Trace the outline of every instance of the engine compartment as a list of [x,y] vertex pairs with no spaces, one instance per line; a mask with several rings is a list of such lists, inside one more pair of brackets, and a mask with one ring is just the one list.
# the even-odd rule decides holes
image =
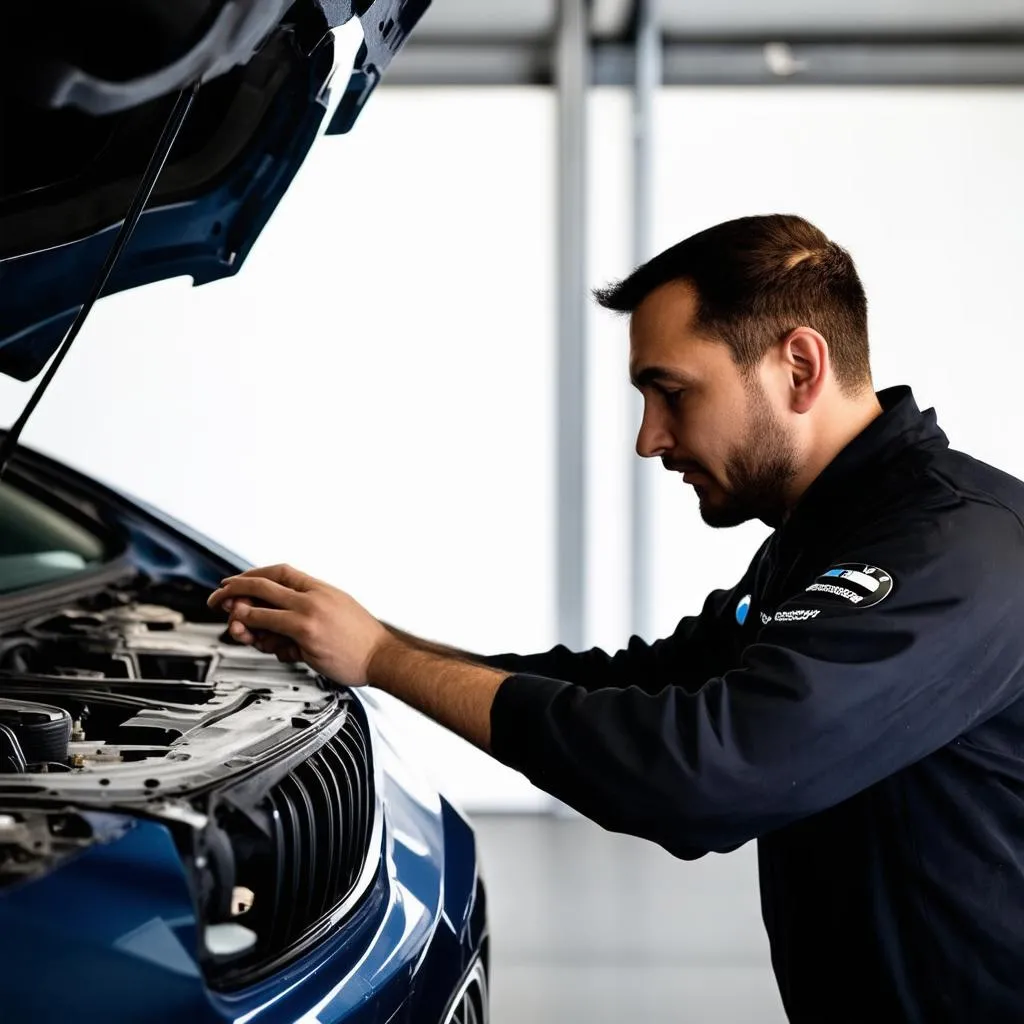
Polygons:
[[[167,826],[190,877],[201,929],[201,958],[208,983],[229,988],[266,974],[350,912],[375,875],[380,832],[367,721],[350,692],[332,687],[303,665],[287,665],[229,638],[222,620],[212,621],[194,601],[156,603],[160,591],[116,589],[34,616],[0,636],[0,889],[46,874],[65,858],[97,844],[115,842],[141,817]],[[331,856],[315,860],[320,848]]]
[[274,726],[299,717],[307,726],[332,700],[306,667],[284,665],[233,642],[220,623],[189,622],[184,614],[169,607],[130,602],[103,610],[70,608],[34,619],[17,632],[0,639],[0,794],[16,792],[30,782],[51,792],[77,780],[90,779],[99,789],[112,786],[124,797],[126,787],[140,795],[165,787],[168,766],[190,763],[201,774],[204,760],[233,752],[237,768],[259,751]]
[[[211,688],[207,685],[213,656],[181,650],[180,637],[175,635],[174,650],[148,643],[150,634],[174,634],[185,624],[184,615],[163,607],[134,605],[97,613],[71,610],[30,623],[22,635],[5,641],[0,649],[0,670],[3,674],[4,696],[0,697],[0,774],[19,773],[41,774],[96,770],[99,766],[166,757],[184,729],[167,724],[165,729],[138,718],[157,709],[152,702],[201,704]],[[132,699],[133,688],[117,687],[116,680],[146,684],[142,700]]]
[[0,637],[0,886],[45,868],[55,854],[89,844],[97,835],[85,811],[126,810],[198,827],[218,786],[254,770],[280,777],[301,750],[343,710],[344,695],[329,688],[303,665],[286,665],[232,641],[221,622],[201,621],[167,605],[145,603],[129,592],[108,593],[102,601],[73,604],[35,617]]

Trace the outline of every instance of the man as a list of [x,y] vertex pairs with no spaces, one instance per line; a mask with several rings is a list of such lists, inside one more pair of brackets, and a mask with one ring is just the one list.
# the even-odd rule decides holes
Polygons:
[[338,683],[380,686],[466,737],[604,827],[654,840],[684,859],[758,840],[763,913],[785,1007],[793,1022],[1022,1022],[1024,1014],[1024,484],[951,449],[932,412],[920,412],[908,388],[874,392],[869,367],[865,296],[849,254],[800,217],[774,216],[739,219],[707,230],[671,248],[598,297],[604,306],[630,313],[630,372],[645,401],[637,448],[694,487],[704,520],[717,527],[759,518],[775,529],[735,588],[710,594],[699,616],[683,619],[671,637],[648,644],[635,637],[614,657],[597,650],[483,658],[424,642],[378,622],[347,594],[286,567],[260,569],[229,580],[209,600],[229,610],[234,635],[285,660],[303,660]]

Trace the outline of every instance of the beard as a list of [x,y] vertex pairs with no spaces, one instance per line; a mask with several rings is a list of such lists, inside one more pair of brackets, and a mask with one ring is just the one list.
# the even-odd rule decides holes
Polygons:
[[696,487],[702,519],[707,525],[718,528],[732,527],[753,519],[759,519],[771,527],[777,527],[783,520],[786,512],[788,488],[797,471],[797,457],[795,447],[771,408],[766,395],[758,383],[750,382],[751,403],[747,427],[748,443],[734,451],[725,464],[729,485],[719,487],[719,496],[713,499],[707,488]]

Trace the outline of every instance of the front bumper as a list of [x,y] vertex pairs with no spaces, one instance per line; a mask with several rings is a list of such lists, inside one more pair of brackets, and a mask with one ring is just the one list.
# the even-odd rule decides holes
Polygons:
[[121,838],[71,858],[43,877],[0,893],[0,933],[8,937],[0,964],[0,1017],[13,1023],[145,1021],[149,1024],[376,1024],[430,1024],[443,1021],[465,979],[482,969],[485,988],[487,947],[485,893],[479,877],[474,833],[464,818],[414,773],[384,738],[374,737],[384,823],[379,871],[372,887],[348,920],[303,956],[256,986],[226,994],[209,990],[198,965],[195,908],[180,857],[166,828],[155,822],[136,820]]

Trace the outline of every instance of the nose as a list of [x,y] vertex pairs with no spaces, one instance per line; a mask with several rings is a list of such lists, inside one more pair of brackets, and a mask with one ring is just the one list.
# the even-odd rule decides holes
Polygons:
[[673,449],[675,445],[675,439],[662,419],[650,407],[650,403],[645,402],[643,415],[636,442],[636,451],[639,456],[646,458],[659,457]]

